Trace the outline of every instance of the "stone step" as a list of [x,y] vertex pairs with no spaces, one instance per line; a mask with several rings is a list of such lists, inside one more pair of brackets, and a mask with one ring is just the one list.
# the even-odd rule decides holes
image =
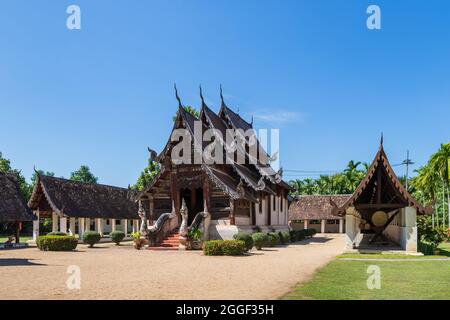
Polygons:
[[163,247],[157,246],[159,247],[148,247],[148,250],[157,251],[178,251],[178,247]]
[[177,244],[177,245],[179,244],[179,240],[177,239],[172,240],[168,239],[166,239],[162,241],[162,243],[173,244]]

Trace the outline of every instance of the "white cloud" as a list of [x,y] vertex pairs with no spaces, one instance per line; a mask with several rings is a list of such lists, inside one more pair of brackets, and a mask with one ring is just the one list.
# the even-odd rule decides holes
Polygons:
[[252,115],[256,123],[260,121],[267,124],[277,125],[281,125],[294,122],[299,122],[303,121],[304,117],[303,113],[291,111],[281,110],[275,108],[273,109],[261,109],[257,110],[249,114]]

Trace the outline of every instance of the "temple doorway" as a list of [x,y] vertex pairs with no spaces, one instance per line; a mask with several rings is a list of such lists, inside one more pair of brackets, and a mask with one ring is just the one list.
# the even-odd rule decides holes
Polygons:
[[188,208],[188,224],[190,225],[192,222],[196,214],[202,211],[203,211],[203,189],[201,188],[194,188],[192,189],[184,188],[180,190],[180,194],[181,198],[185,200],[187,208]]

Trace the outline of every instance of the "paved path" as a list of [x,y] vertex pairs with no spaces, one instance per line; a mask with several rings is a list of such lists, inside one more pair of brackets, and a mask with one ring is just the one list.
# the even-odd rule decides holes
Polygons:
[[[35,248],[16,250],[0,251],[0,299],[234,299],[276,299],[290,291],[297,283],[309,280],[315,271],[326,264],[333,258],[344,251],[344,239],[342,235],[317,235],[312,239],[284,247],[278,247],[260,251],[252,251],[250,256],[234,257],[208,257],[199,252],[160,252],[144,250],[136,251],[130,244],[118,247],[108,244],[100,244],[98,248],[89,249],[80,244],[77,252],[42,252]],[[69,276],[66,269],[71,265],[79,266],[81,271],[81,290],[67,290],[66,283]]]

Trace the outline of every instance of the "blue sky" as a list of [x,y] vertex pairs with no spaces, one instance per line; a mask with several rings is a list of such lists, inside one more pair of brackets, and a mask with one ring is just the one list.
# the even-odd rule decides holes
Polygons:
[[[0,151],[29,178],[34,166],[66,177],[83,163],[89,165],[102,183],[124,186],[134,182],[147,160],[147,145],[160,152],[167,140],[177,106],[173,91],[173,82],[177,83],[184,104],[199,106],[198,85],[202,84],[207,102],[214,111],[219,108],[219,84],[223,83],[227,104],[249,120],[253,114],[256,127],[280,128],[281,164],[285,170],[323,171],[343,169],[349,160],[371,161],[378,147],[380,132],[384,132],[385,146],[392,163],[402,162],[408,148],[417,165],[424,164],[440,143],[449,141],[450,95],[450,22],[448,15],[450,4],[446,1],[349,1],[345,0],[311,1],[204,0],[118,1],[50,0],[24,1],[1,1],[0,20]],[[382,30],[368,30],[366,26],[368,4],[379,4],[382,15]],[[66,7],[75,3],[81,7],[81,30],[67,30],[66,25]]]

